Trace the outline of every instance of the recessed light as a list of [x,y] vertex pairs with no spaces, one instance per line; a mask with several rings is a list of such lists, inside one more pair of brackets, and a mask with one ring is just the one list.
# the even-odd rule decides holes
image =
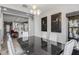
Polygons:
[[7,11],[7,8],[3,8],[4,11]]

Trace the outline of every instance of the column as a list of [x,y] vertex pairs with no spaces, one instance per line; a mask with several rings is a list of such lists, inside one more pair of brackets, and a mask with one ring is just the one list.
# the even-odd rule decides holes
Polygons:
[[0,47],[1,49],[1,44],[3,44],[3,29],[4,31],[3,24],[3,13],[1,11],[1,6],[0,9]]

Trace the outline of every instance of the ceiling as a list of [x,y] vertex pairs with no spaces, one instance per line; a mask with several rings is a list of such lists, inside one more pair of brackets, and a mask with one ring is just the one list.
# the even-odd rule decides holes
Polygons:
[[[13,9],[14,9],[22,11],[29,13],[30,13],[30,11],[32,8],[32,4],[2,4],[1,6],[7,7]],[[9,22],[17,21],[18,22],[24,22],[28,21],[28,19],[20,17],[9,15],[3,15],[3,17],[4,21]],[[41,12],[45,12],[47,10],[51,8],[51,5],[47,4],[37,4],[37,6],[36,4],[37,8],[41,10]],[[26,6],[23,6],[24,5]]]
[[[51,7],[52,9],[52,4],[36,4],[37,8],[41,10],[43,12],[49,10]],[[33,5],[31,4],[30,4],[26,6],[28,6],[29,7]]]
[[[59,9],[60,7],[63,8],[63,7],[66,8],[66,10],[68,10],[68,8],[70,8],[70,7],[78,7],[79,6],[79,4],[74,4],[72,5],[72,4],[36,4],[37,8],[41,10],[41,13],[43,13],[49,11],[50,9],[57,8]],[[24,12],[30,13],[30,11],[32,9],[32,4],[1,4],[1,6],[7,7],[12,9],[16,9],[16,10],[24,11]],[[8,16],[5,17],[5,19],[9,19],[9,20],[13,18],[8,18]],[[27,21],[27,20],[21,20],[21,19],[18,19],[19,22],[21,20],[21,23],[22,21]],[[26,5],[25,7],[23,5]],[[73,8],[74,9],[74,8]],[[76,9],[76,8],[75,9]],[[77,8],[78,9],[78,8]],[[55,9],[54,10],[55,10]],[[70,9],[71,10],[71,9]],[[13,21],[14,21],[14,20]]]
[[23,17],[11,15],[5,14],[3,16],[3,20],[6,22],[28,22],[28,19]]
[[[14,9],[27,12],[28,14],[32,8],[32,6],[33,4],[1,4],[1,6],[2,6]],[[41,12],[44,12],[50,9],[50,7],[51,9],[53,4],[35,4],[37,7],[37,8],[41,10]],[[22,5],[27,5],[25,7]]]
[[[41,13],[45,12],[56,7],[58,8],[59,7],[66,7],[64,6],[70,7],[68,6],[72,7],[75,6],[79,6],[79,4],[0,4],[2,6],[14,9],[22,11],[29,13],[30,13],[31,8],[32,10],[32,5],[36,5],[38,9],[39,8],[41,11]],[[22,6],[25,5],[26,5],[26,7]]]

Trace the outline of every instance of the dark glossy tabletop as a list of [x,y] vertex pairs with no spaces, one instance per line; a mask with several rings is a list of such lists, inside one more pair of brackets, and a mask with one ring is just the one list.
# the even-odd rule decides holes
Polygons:
[[31,55],[57,55],[61,54],[61,53],[63,50],[63,44],[59,43],[60,42],[55,42],[50,40],[37,37],[31,36],[33,37],[29,37],[29,40],[25,41],[22,41],[22,39],[18,39],[18,41],[20,44],[22,48],[25,52],[26,54]]

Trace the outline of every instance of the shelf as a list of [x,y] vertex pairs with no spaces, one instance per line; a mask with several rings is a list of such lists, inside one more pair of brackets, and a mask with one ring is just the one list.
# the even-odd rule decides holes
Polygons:
[[69,37],[67,38],[72,39],[79,39],[79,38]]
[[[74,12],[67,14],[68,20],[68,39],[70,40],[74,39],[78,41],[79,39],[78,35],[79,33],[79,17],[78,12]],[[76,15],[75,16],[75,14],[76,14]],[[71,17],[71,15],[72,15],[72,16]]]
[[71,28],[79,28],[79,27],[68,27]]
[[71,39],[75,39],[77,38],[71,37],[68,38]]

